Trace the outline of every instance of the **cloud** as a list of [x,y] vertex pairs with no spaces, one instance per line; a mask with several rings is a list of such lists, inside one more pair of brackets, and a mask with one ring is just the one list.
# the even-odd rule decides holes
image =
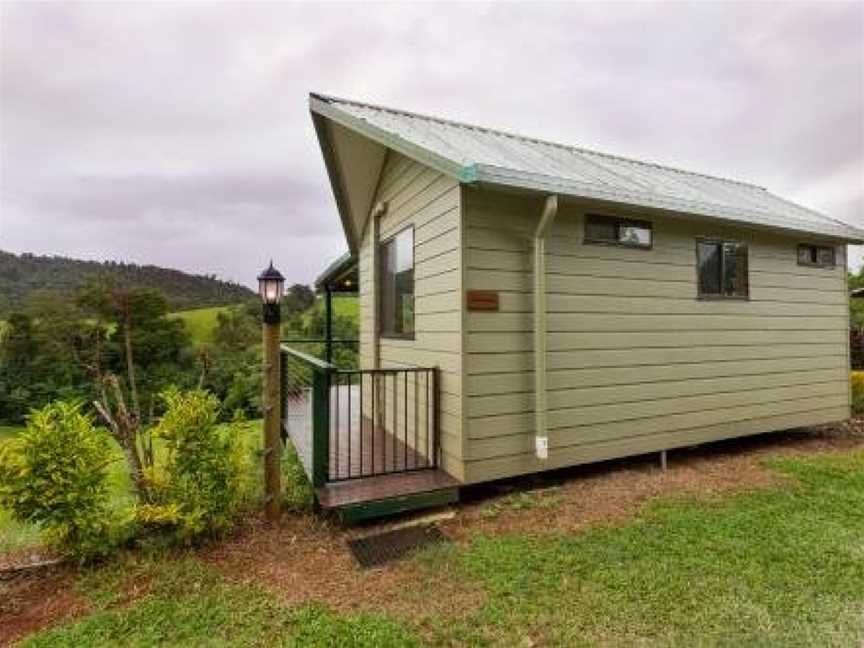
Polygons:
[[291,280],[310,281],[345,245],[306,103],[308,91],[316,90],[469,121],[755,182],[835,217],[864,226],[864,5],[859,3],[529,4],[297,4],[255,3],[1,4],[0,14],[0,248],[160,263],[249,283],[271,255]]

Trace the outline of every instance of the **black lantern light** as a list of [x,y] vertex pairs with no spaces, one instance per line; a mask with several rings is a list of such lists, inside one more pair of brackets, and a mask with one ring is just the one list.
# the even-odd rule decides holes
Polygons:
[[274,267],[271,259],[270,265],[258,276],[259,288],[259,293],[262,299],[263,317],[264,322],[268,324],[274,324],[279,323],[281,318],[280,305],[284,289],[284,276]]

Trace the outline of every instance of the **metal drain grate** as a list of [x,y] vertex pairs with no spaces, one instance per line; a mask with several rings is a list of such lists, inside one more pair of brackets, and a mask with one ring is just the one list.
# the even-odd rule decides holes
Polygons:
[[388,562],[400,559],[418,549],[447,541],[447,537],[435,526],[425,525],[404,528],[348,541],[348,545],[354,557],[362,568],[368,568],[382,565]]

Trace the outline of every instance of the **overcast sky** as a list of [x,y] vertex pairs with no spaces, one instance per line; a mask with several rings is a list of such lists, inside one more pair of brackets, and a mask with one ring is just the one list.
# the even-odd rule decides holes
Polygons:
[[271,256],[291,281],[309,282],[345,245],[307,107],[307,92],[318,91],[448,117],[750,181],[839,219],[864,227],[864,4],[819,3],[394,5],[203,3],[182,4],[1,4],[0,34],[0,249],[153,263],[250,283]]

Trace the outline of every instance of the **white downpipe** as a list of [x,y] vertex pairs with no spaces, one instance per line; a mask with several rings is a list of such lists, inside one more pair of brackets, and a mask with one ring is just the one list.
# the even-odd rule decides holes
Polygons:
[[547,309],[546,304],[546,265],[545,242],[549,230],[557,214],[558,206],[558,195],[551,195],[546,198],[541,218],[533,236],[534,252],[534,285],[533,289],[534,305],[534,364],[535,410],[535,453],[538,459],[543,460],[548,459],[549,446],[547,424],[547,392],[546,375],[547,371],[546,348]]

